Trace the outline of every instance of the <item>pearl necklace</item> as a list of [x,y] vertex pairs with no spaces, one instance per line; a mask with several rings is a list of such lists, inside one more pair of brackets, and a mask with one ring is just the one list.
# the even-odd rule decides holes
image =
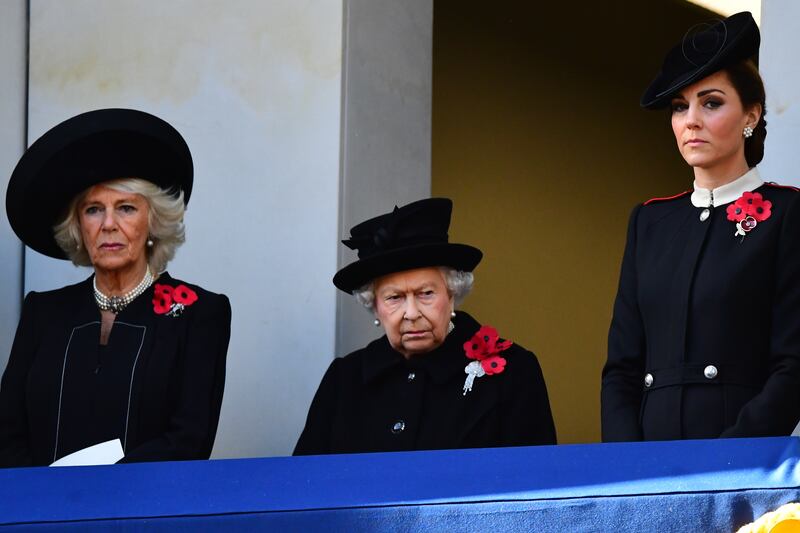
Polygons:
[[143,278],[137,286],[127,293],[121,296],[107,296],[98,289],[96,281],[97,277],[93,278],[94,295],[96,303],[100,310],[109,310],[116,314],[120,312],[136,298],[140,295],[152,284],[155,279],[150,270],[148,265],[146,272]]

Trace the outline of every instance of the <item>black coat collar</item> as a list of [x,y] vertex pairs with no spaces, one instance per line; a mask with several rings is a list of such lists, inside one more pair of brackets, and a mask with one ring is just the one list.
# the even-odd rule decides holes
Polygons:
[[481,325],[467,313],[459,311],[453,321],[455,328],[447,337],[442,345],[428,353],[419,355],[407,360],[398,352],[392,348],[385,335],[369,344],[362,360],[362,375],[364,383],[372,381],[389,371],[399,366],[404,366],[410,370],[422,371],[427,373],[435,383],[442,384],[457,376],[464,374],[464,367],[469,361],[466,357],[463,344],[472,337]]

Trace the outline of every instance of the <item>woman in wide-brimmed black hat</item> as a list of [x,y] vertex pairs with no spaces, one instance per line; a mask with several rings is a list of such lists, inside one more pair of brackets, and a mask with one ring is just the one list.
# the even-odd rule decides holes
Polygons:
[[642,96],[641,105],[648,109],[670,108],[672,127],[680,153],[693,170],[694,184],[691,190],[673,196],[652,199],[636,207],[631,215],[619,286],[609,335],[608,358],[602,376],[602,434],[605,441],[712,438],[789,435],[800,418],[800,199],[797,189],[763,181],[756,166],[762,159],[766,134],[764,86],[753,60],[759,49],[759,30],[748,12],[692,28],[665,58],[661,71]]
[[352,227],[350,239],[342,242],[358,252],[358,259],[338,272],[333,280],[336,287],[356,297],[375,317],[375,326],[383,327],[385,335],[359,350],[332,362],[312,402],[304,429],[295,448],[295,454],[345,453],[547,444],[554,444],[556,437],[544,380],[535,355],[510,341],[502,339],[494,328],[481,324],[464,312],[455,312],[455,306],[471,288],[474,270],[483,254],[472,246],[447,242],[452,203],[448,199],[438,198],[417,201]]
[[127,109],[105,109],[84,113],[55,126],[36,141],[22,157],[10,179],[6,200],[8,218],[19,239],[39,253],[93,268],[93,275],[79,284],[26,296],[12,351],[0,385],[0,466],[43,466],[71,453],[102,442],[119,439],[125,462],[208,458],[214,441],[223,391],[231,312],[227,298],[170,276],[164,269],[184,239],[183,213],[192,190],[193,170],[191,155],[181,135],[168,123],[148,113]]

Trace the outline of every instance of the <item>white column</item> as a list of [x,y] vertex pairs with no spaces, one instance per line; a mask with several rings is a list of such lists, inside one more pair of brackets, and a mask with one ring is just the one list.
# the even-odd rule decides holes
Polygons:
[[[27,27],[26,0],[2,0],[0,4],[0,180],[4,207],[5,193],[9,177],[25,148],[26,72]],[[0,257],[2,261],[2,275],[0,283],[0,373],[5,368],[17,323],[21,304],[23,247],[10,227],[6,215],[1,215],[0,220]]]
[[779,183],[800,186],[800,151],[798,141],[800,137],[800,62],[797,55],[800,50],[800,34],[797,30],[800,22],[800,3],[795,0],[762,0],[761,15],[761,27],[762,41],[759,58],[759,66],[765,82],[767,97],[767,135],[764,161],[760,166],[762,175],[765,179]]

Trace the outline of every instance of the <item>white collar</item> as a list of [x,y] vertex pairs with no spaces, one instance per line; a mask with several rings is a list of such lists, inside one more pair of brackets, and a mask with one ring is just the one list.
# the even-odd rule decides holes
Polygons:
[[732,182],[712,190],[702,188],[698,187],[696,180],[694,183],[694,190],[691,195],[691,202],[696,207],[711,207],[723,205],[734,201],[740,197],[744,192],[752,191],[764,184],[757,167],[753,167],[746,173]]

